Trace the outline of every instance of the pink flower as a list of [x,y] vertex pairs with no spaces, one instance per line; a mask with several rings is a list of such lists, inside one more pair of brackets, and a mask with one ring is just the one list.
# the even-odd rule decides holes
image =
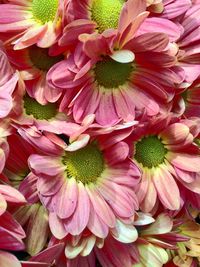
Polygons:
[[155,119],[133,131],[133,134],[127,139],[131,149],[134,146],[131,156],[135,164],[136,162],[143,172],[141,181],[137,187],[137,196],[139,200],[141,209],[146,212],[152,211],[156,204],[157,198],[158,198],[166,209],[177,210],[180,208],[180,189],[177,185],[180,183],[189,190],[193,192],[200,193],[199,187],[200,177],[200,158],[198,148],[194,142],[195,133],[197,125],[194,121],[191,125],[187,120],[170,122],[170,117],[166,119]]
[[195,81],[200,74],[200,63],[199,56],[200,52],[199,43],[200,37],[199,39],[200,18],[199,20],[200,8],[200,3],[197,4],[190,7],[183,17],[180,22],[183,28],[183,30],[180,39],[176,42],[177,47],[178,55],[177,53],[178,65],[180,66],[185,70],[186,76],[185,78],[187,82],[191,83]]
[[34,45],[22,50],[13,51],[13,47],[9,47],[7,51],[9,59],[12,63],[18,70],[20,74],[20,77],[24,80],[27,92],[31,97],[36,99],[41,105],[45,105],[49,102],[56,102],[61,95],[61,89],[49,87],[46,81],[46,75],[49,69],[56,63],[62,60],[64,57],[63,55],[55,56],[49,56],[49,49],[41,48]]
[[44,48],[49,47],[55,43],[61,31],[62,22],[64,9],[64,5],[63,1],[58,0],[54,0],[50,1],[44,0],[43,1],[39,0],[31,1],[32,0],[24,1],[23,0],[17,1],[13,0],[9,0],[9,3],[1,5],[0,14],[0,32],[6,33],[7,32],[12,32],[12,36],[11,40],[14,45],[14,49],[22,49],[31,45],[36,44],[40,47]]
[[[108,137],[98,136],[100,137],[94,137],[87,143],[74,140],[73,146],[69,147],[53,156],[31,155],[29,159],[30,169],[39,177],[37,185],[41,200],[43,204],[49,211],[49,220],[51,231],[59,240],[69,234],[74,235],[78,235],[87,227],[96,237],[105,238],[108,234],[110,229],[118,226],[118,230],[121,229],[122,233],[128,228],[134,217],[135,210],[138,206],[134,191],[135,186],[138,182],[137,178],[140,175],[137,168],[126,159],[129,153],[128,146],[124,143]],[[136,239],[135,230],[134,228],[132,238]],[[119,234],[119,238],[124,236]]]
[[[108,126],[116,123],[120,121],[130,121],[145,111],[149,117],[162,112],[163,106],[167,104],[173,97],[175,84],[179,84],[183,81],[185,76],[184,71],[180,68],[175,66],[176,58],[167,53],[169,43],[169,39],[167,35],[161,32],[161,27],[155,28],[162,21],[165,25],[169,26],[171,34],[170,39],[175,40],[180,36],[178,27],[168,20],[160,19],[153,24],[151,18],[145,23],[148,12],[145,12],[145,5],[137,6],[135,1],[127,1],[120,17],[118,29],[114,30],[105,31],[100,34],[86,34],[78,35],[84,46],[78,45],[74,53],[65,61],[58,63],[52,67],[47,76],[51,86],[68,89],[61,103],[60,109],[69,109],[76,121],[81,122],[83,117],[91,113],[95,114],[97,123]],[[150,24],[150,31],[143,32]],[[134,8],[134,14],[130,13]],[[151,33],[151,27],[155,30]],[[166,32],[168,33],[168,26]]]
[[3,118],[7,116],[11,110],[13,106],[13,101],[12,94],[16,87],[19,77],[18,73],[12,68],[9,61],[5,50],[1,42],[0,43],[0,67],[1,65],[0,72],[0,107],[1,105],[0,114],[0,118]]

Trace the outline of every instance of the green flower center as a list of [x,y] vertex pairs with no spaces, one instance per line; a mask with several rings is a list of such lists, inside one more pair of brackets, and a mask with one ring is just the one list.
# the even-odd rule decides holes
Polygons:
[[55,57],[49,56],[48,51],[48,49],[46,49],[40,48],[36,46],[32,46],[29,50],[29,56],[32,63],[35,67],[43,71],[47,71],[55,64],[63,59],[63,55],[60,55]]
[[167,150],[161,140],[156,136],[150,136],[142,138],[142,140],[136,143],[135,147],[136,151],[135,155],[135,159],[145,167],[146,167],[150,168],[155,167],[164,162],[165,156],[167,152]]
[[117,88],[118,86],[122,85],[128,80],[133,69],[132,64],[133,63],[120,63],[111,59],[112,58],[106,57],[105,56],[104,60],[97,62],[94,69],[95,77],[95,78],[99,85],[109,89],[112,88]]
[[194,141],[200,148],[200,138],[195,138]]
[[121,12],[122,7],[125,1],[123,0],[93,0],[91,11],[91,19],[97,23],[98,29],[98,30],[100,33],[107,29],[113,28],[113,29],[117,28],[120,14]]
[[57,12],[58,6],[59,1],[57,0],[33,0],[32,3],[32,10],[33,18],[38,22],[41,24],[45,24],[45,23],[50,21],[54,21],[55,17]]
[[101,152],[95,144],[90,144],[85,147],[79,150],[72,152],[66,152],[64,157],[63,158],[63,163],[66,167],[67,178],[69,178],[74,177],[79,183],[79,181],[83,183],[84,184],[94,183],[97,181],[104,169],[104,163],[103,156]]
[[40,104],[35,100],[27,95],[26,94],[23,100],[24,100],[24,108],[27,115],[32,115],[35,119],[46,120],[53,118],[57,113],[57,108],[55,104],[53,103],[49,103],[46,105],[42,105]]

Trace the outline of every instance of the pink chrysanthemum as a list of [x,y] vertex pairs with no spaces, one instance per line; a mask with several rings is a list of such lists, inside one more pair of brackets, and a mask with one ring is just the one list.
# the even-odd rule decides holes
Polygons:
[[199,61],[200,55],[200,48],[199,44],[200,40],[199,34],[200,22],[199,16],[200,18],[200,3],[196,4],[195,4],[190,8],[188,10],[183,17],[180,22],[182,27],[183,27],[181,37],[176,43],[178,54],[177,53],[178,65],[180,66],[185,70],[186,76],[186,81],[190,83],[194,82],[198,77],[200,74],[200,59]]
[[22,50],[14,51],[11,46],[7,51],[8,55],[10,61],[19,72],[21,78],[25,81],[26,89],[29,95],[37,100],[40,104],[44,105],[50,102],[55,102],[60,98],[62,91],[58,88],[53,88],[49,86],[46,81],[46,74],[51,67],[56,63],[62,60],[64,57],[63,55],[57,56],[49,56],[49,49],[41,48],[34,45]]
[[55,43],[61,31],[62,22],[64,9],[64,1],[56,0],[29,0],[25,1],[21,0],[18,1],[14,0],[9,0],[8,3],[1,5],[0,14],[0,32],[5,32],[3,33],[11,32],[13,37],[11,39],[13,44],[15,44],[14,49],[22,49],[31,45],[36,44],[40,47],[44,48],[49,47]]
[[3,118],[7,116],[11,110],[13,106],[13,101],[12,94],[16,87],[19,77],[18,73],[11,67],[10,63],[5,50],[0,40],[0,88],[0,108],[1,106],[0,113],[0,118]]
[[[162,112],[162,106],[167,104],[174,96],[175,86],[184,80],[184,71],[180,68],[175,66],[175,58],[167,53],[169,42],[167,34],[155,32],[139,33],[140,27],[148,15],[148,12],[141,12],[145,10],[145,5],[137,6],[136,4],[133,17],[131,11],[135,4],[131,2],[131,9],[128,1],[120,18],[119,26],[117,30],[104,31],[102,34],[83,34],[78,37],[83,42],[83,47],[77,46],[75,52],[65,61],[58,63],[52,67],[48,74],[47,78],[51,86],[64,89],[68,89],[60,106],[61,110],[68,109],[72,112],[76,121],[80,122],[86,114],[95,113],[97,123],[104,125],[109,125],[114,124],[121,120],[128,121],[133,120],[136,116],[145,111],[149,117]],[[178,29],[176,25],[171,22],[165,20],[165,24],[169,24],[169,28],[174,25],[174,30],[170,30],[177,36]],[[148,29],[148,22],[145,24]],[[155,21],[154,28],[157,23]]]
[[167,119],[156,119],[139,128],[130,136],[128,141],[132,150],[132,158],[134,162],[136,162],[143,172],[142,179],[137,188],[137,194],[140,204],[140,208],[144,211],[149,212],[155,207],[157,198],[158,198],[166,209],[176,210],[180,208],[180,193],[178,185],[180,183],[189,190],[200,194],[199,186],[200,180],[200,158],[198,148],[194,141],[194,128],[197,127],[194,121],[192,126],[184,120],[179,122],[169,122],[170,117]]
[[53,234],[58,238],[62,238],[68,234],[77,235],[81,233],[86,227],[95,235],[99,237],[104,238],[108,235],[109,229],[120,225],[118,230],[128,227],[134,218],[135,209],[139,208],[134,192],[134,188],[138,181],[139,173],[138,169],[127,160],[129,150],[127,145],[123,142],[113,141],[110,137],[110,141],[102,137],[95,139],[93,138],[88,144],[78,141],[74,141],[74,146],[60,153],[53,156],[32,155],[29,159],[29,163],[32,170],[39,178],[37,185],[41,200],[45,207],[50,211],[49,218],[50,227]]

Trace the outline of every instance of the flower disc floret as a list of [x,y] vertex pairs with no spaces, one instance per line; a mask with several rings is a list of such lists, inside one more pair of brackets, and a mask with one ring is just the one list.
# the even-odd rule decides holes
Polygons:
[[93,0],[91,11],[91,19],[97,23],[98,30],[100,33],[107,29],[112,28],[117,28],[118,24],[118,22],[121,10],[124,3],[124,0]]
[[161,140],[156,136],[149,136],[142,138],[142,140],[136,143],[135,147],[136,151],[135,155],[135,159],[145,167],[146,167],[150,168],[155,167],[164,162],[165,156],[167,152],[167,150]]
[[79,150],[72,152],[66,152],[64,157],[63,158],[63,163],[66,167],[66,171],[67,177],[68,178],[74,177],[79,183],[79,181],[84,184],[95,183],[97,180],[101,175],[104,169],[104,162],[102,153],[95,144],[90,144],[85,147]]
[[40,23],[40,24],[44,24],[49,21],[54,21],[58,7],[58,0],[33,0],[32,5],[32,12],[34,19]]
[[94,69],[95,77],[95,78],[99,85],[109,89],[110,88],[116,88],[119,86],[124,84],[129,78],[132,71],[132,63],[120,63],[115,61],[108,57],[107,56],[104,60],[97,62]]
[[24,108],[27,115],[31,115],[36,119],[44,120],[48,120],[56,116],[57,112],[57,108],[55,104],[54,103],[50,103],[46,105],[42,105],[40,104],[35,100],[27,95],[26,95],[23,100],[24,100]]
[[57,56],[55,57],[49,56],[48,51],[48,49],[38,48],[40,47],[34,46],[29,49],[29,56],[32,63],[35,67],[43,71],[47,71],[55,64],[63,59],[63,56]]

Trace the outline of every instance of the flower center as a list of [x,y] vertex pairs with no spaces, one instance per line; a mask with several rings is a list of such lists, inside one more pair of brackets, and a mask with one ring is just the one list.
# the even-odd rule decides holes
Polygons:
[[35,100],[27,95],[26,94],[23,100],[24,100],[24,108],[26,112],[27,115],[32,115],[35,119],[46,120],[53,118],[57,113],[57,108],[55,104],[54,103],[50,103],[46,105],[42,105],[40,104]]
[[63,59],[63,55],[61,55],[54,57],[49,56],[48,51],[48,49],[46,49],[40,48],[36,46],[32,46],[29,50],[29,56],[32,63],[35,67],[39,69],[44,71],[48,71],[52,66]]
[[54,21],[57,12],[58,6],[58,0],[33,0],[32,3],[32,13],[35,20],[42,24],[46,24],[45,23],[50,21]]
[[108,89],[112,88],[116,88],[119,86],[124,84],[129,78],[133,68],[131,63],[120,63],[111,59],[112,58],[106,57],[105,57],[103,61],[97,62],[94,69],[95,77],[99,85],[103,86]]
[[135,147],[136,151],[135,155],[135,159],[145,167],[146,167],[150,168],[155,167],[164,162],[165,156],[167,152],[167,150],[161,140],[156,136],[150,136],[146,137],[143,137],[141,141],[137,142]]
[[122,7],[125,1],[123,0],[93,0],[91,11],[91,19],[97,23],[98,29],[98,30],[100,33],[107,29],[113,28],[113,29],[117,28],[118,24],[118,22]]
[[101,152],[95,144],[90,144],[85,147],[79,150],[72,152],[66,152],[64,157],[63,158],[63,163],[66,167],[67,178],[69,178],[74,177],[79,183],[79,181],[83,183],[84,184],[95,183],[100,176],[104,169],[104,163],[103,156]]

